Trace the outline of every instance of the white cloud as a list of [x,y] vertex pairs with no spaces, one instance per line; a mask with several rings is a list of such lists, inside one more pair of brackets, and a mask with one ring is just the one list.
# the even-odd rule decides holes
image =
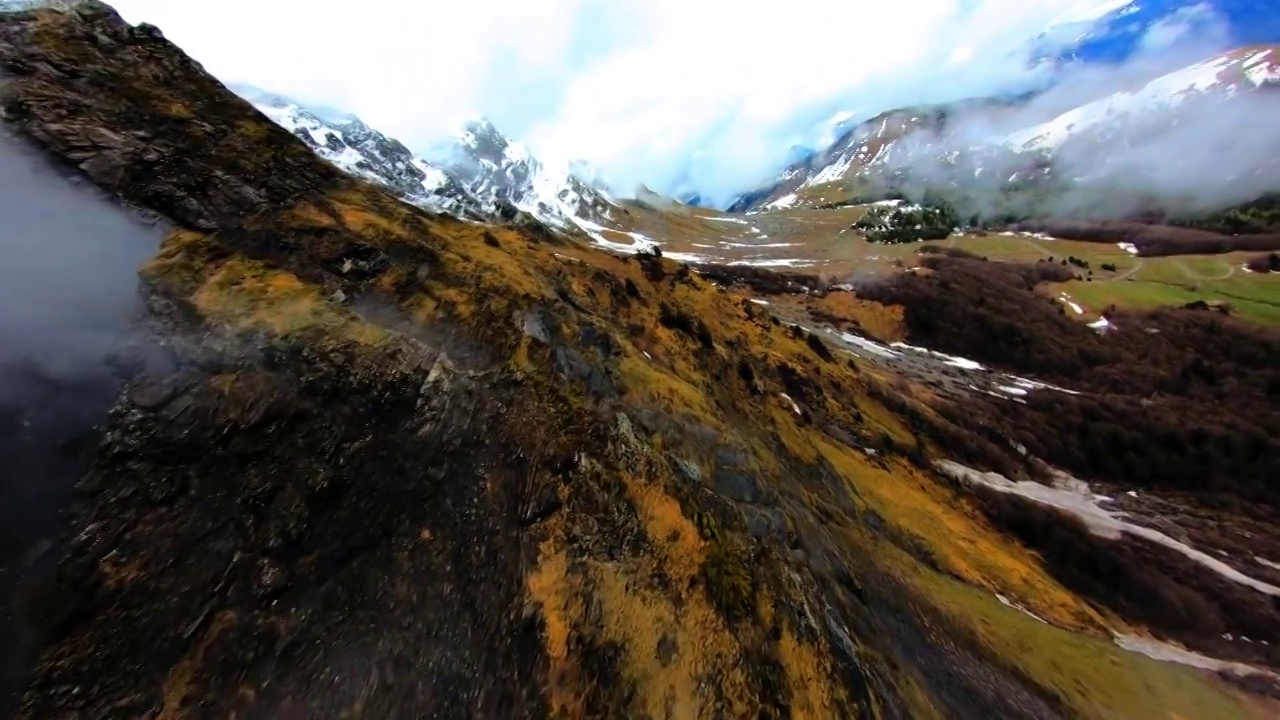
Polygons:
[[535,153],[555,161],[584,157],[627,190],[642,181],[667,192],[686,187],[720,199],[769,175],[785,158],[790,145],[813,137],[819,123],[839,110],[854,110],[864,116],[893,106],[998,91],[1027,79],[1030,71],[1015,55],[1035,36],[1054,23],[1091,18],[1125,4],[1126,0],[903,0],[881,3],[827,0],[727,4],[718,0],[361,0],[115,0],[127,20],[152,22],[219,77],[346,109],[416,148],[441,140],[464,114],[485,113],[505,132],[526,141]]

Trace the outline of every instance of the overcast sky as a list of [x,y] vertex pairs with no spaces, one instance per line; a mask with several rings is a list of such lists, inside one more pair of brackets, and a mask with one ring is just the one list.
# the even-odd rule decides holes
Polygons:
[[1028,40],[1054,24],[1095,17],[1125,4],[1127,0],[787,0],[764,3],[682,0],[112,0],[129,22],[150,21],[224,81],[250,83],[268,90],[350,111],[417,150],[447,137],[463,116],[485,114],[507,135],[526,142],[537,156],[554,163],[581,157],[597,165],[619,190],[644,182],[666,193],[693,188],[722,199],[775,173],[793,143],[814,143],[820,122],[843,110],[866,116],[904,104],[992,93],[1020,85],[1031,77],[1022,52]]

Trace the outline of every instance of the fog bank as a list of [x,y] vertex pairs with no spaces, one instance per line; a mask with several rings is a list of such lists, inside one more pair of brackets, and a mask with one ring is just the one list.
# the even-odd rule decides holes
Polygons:
[[0,302],[0,648],[0,717],[13,711],[32,650],[29,631],[13,611],[18,587],[39,567],[48,567],[61,532],[59,516],[85,467],[94,443],[92,428],[103,421],[121,385],[122,372],[111,364],[110,355],[128,339],[132,318],[139,309],[137,270],[155,252],[164,231],[115,206],[87,185],[76,184],[0,127]]

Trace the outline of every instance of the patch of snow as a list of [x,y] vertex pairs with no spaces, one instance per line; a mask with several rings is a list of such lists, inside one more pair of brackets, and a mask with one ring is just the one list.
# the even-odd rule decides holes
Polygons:
[[813,261],[797,258],[780,258],[776,259],[767,258],[763,259],[749,259],[733,261],[728,264],[738,266],[767,267],[807,267],[813,265]]
[[1069,306],[1077,315],[1084,314],[1084,309],[1078,304],[1073,301],[1064,293],[1059,296],[1058,300],[1063,303]]
[[896,352],[881,344],[872,340],[846,332],[838,332],[828,329],[827,332],[832,335],[837,337],[847,344],[855,346],[882,357],[891,358],[900,357],[900,353]]
[[853,156],[847,153],[841,155],[835,162],[830,164],[825,167],[818,173],[804,182],[801,187],[810,187],[842,179],[851,165],[853,160]]
[[437,190],[447,184],[449,179],[444,171],[417,158],[412,161],[415,167],[423,173],[425,177],[421,182],[424,189],[429,192]]
[[1042,623],[1048,624],[1048,622],[1042,618],[1031,612],[1019,604],[1011,601],[1004,595],[997,593],[996,596],[999,601],[1006,606],[1015,609],[1032,618]]
[[1276,563],[1263,558],[1258,556],[1254,556],[1255,561],[1264,566],[1270,568],[1274,570],[1280,570],[1280,563]]
[[1122,250],[1130,254],[1135,256],[1139,254],[1139,250],[1136,245],[1129,243],[1120,242],[1122,243],[1117,243],[1117,246]]
[[782,209],[790,207],[798,200],[796,193],[790,193],[764,206],[768,209]]
[[789,402],[795,414],[799,415],[803,414],[801,409],[798,405],[789,395],[785,393],[781,393],[779,396]]
[[763,306],[767,306],[771,304],[767,301],[762,299],[756,298],[749,298],[749,302]]
[[1114,327],[1106,317],[1099,317],[1098,320],[1086,324],[1089,328],[1101,334],[1110,331]]
[[1280,588],[1249,576],[1213,557],[1155,529],[1127,522],[1123,513],[1109,511],[1099,506],[1097,497],[1088,492],[1086,484],[1062,473],[1063,484],[1071,488],[1052,487],[1031,481],[1012,481],[998,473],[979,471],[952,461],[944,460],[935,464],[940,471],[956,480],[985,487],[998,492],[1017,495],[1033,502],[1067,512],[1079,518],[1089,529],[1100,537],[1118,540],[1123,534],[1139,538],[1174,550],[1225,578],[1270,596],[1280,596]]
[[1130,635],[1117,634],[1113,637],[1116,645],[1128,651],[1140,654],[1159,661],[1175,663],[1210,671],[1228,673],[1238,677],[1259,676],[1280,681],[1280,677],[1269,671],[1242,663],[1222,660],[1197,653],[1157,640]]
[[902,342],[893,342],[890,347],[913,350],[917,352],[931,355],[938,358],[942,359],[945,364],[967,370],[976,371],[981,370],[985,367],[977,362],[969,359],[957,356],[953,356],[926,348],[916,346],[912,346]]
[[[326,128],[310,127],[305,129],[306,130],[314,142],[319,145],[327,145],[329,132],[333,132],[336,136],[336,131],[330,131]],[[338,139],[341,140],[340,136]]]
[[1020,397],[1003,392],[999,392],[986,388],[979,387],[971,383],[966,386],[972,390],[986,395],[1004,400],[1008,400],[1025,405],[1026,401]]
[[1028,395],[1029,391],[1027,388],[1018,386],[997,385],[999,391],[1014,396],[1024,396]]
[[701,255],[691,253],[671,252],[663,251],[663,257],[669,258],[681,262],[691,264],[699,264],[709,262],[711,258]]
[[709,221],[749,225],[749,221],[743,219],[719,216],[714,217],[710,216],[702,218]]
[[[1256,53],[1243,63],[1243,73],[1246,80],[1256,87],[1280,82],[1280,55],[1271,49]],[[1269,55],[1275,55],[1275,59],[1270,62],[1266,62]]]

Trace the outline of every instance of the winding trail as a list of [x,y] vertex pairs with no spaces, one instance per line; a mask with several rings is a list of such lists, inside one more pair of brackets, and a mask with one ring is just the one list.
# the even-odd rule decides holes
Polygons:
[[[1133,266],[1109,278],[1101,277],[1095,277],[1094,282],[1113,282],[1126,280],[1142,269],[1145,263],[1145,259],[1137,255],[1131,256],[1134,262]],[[1059,253],[1054,252],[1034,241],[1034,239],[1026,236],[1017,236],[1023,243],[1037,251],[1051,257],[1057,257]]]
[[1174,259],[1173,262],[1191,281],[1212,282],[1225,280],[1231,277],[1237,269],[1230,264],[1218,261],[1225,269],[1225,273],[1213,276],[1206,276],[1188,266],[1180,259]]

